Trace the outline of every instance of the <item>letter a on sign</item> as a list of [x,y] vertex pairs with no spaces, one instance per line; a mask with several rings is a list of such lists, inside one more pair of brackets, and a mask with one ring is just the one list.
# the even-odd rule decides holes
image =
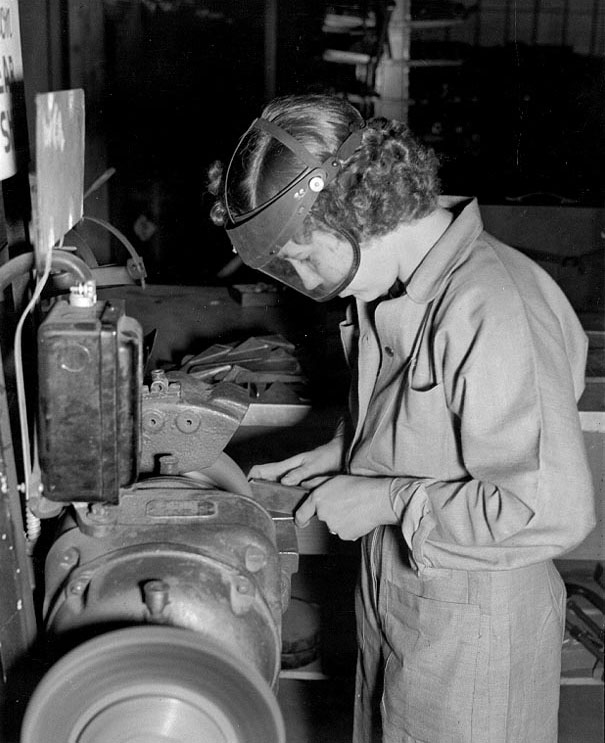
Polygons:
[[42,267],[48,251],[76,224],[82,219],[83,210],[84,162],[84,92],[80,89],[74,89],[36,95],[36,155],[34,211],[36,224],[34,242],[38,268]]

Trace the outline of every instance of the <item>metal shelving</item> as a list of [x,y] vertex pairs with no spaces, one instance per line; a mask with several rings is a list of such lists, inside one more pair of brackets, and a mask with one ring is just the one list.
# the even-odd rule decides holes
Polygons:
[[323,61],[326,65],[326,77],[334,91],[344,95],[359,107],[364,115],[372,115],[377,97],[376,86],[376,70],[386,51],[387,37],[391,13],[396,5],[390,0],[374,0],[374,2],[349,2],[332,5],[327,8],[322,29],[327,44],[323,52]]
[[[456,13],[460,7],[452,4],[452,15],[445,17],[423,17],[414,15],[413,0],[397,0],[389,25],[388,34],[388,48],[391,54],[382,58],[377,71],[377,87],[380,97],[376,102],[375,111],[377,115],[407,120],[410,95],[410,73],[415,70],[431,68],[448,68],[462,66],[463,58],[451,58],[440,55],[414,57],[411,43],[425,32],[443,31],[446,35],[451,30],[462,26],[467,23],[467,15],[473,8],[465,9],[464,14]],[[421,6],[420,13],[424,12],[425,8]],[[443,6],[447,9],[447,3]]]

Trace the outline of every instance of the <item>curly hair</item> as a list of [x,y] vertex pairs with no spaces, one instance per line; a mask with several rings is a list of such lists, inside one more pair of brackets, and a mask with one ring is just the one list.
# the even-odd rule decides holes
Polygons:
[[[382,118],[368,120],[363,130],[361,144],[349,159],[345,161],[339,174],[319,195],[304,223],[305,236],[315,228],[349,232],[361,243],[367,239],[387,234],[400,224],[412,222],[429,214],[436,208],[439,194],[438,161],[433,151],[417,141],[405,124]],[[322,95],[301,95],[275,99],[264,108],[262,117],[275,123],[302,143],[319,161],[323,161],[335,153],[351,131],[351,127],[362,120],[356,109],[340,97]],[[251,210],[284,188],[301,172],[301,164],[290,150],[264,131],[252,130],[235,177],[230,173],[228,200],[240,214]],[[218,197],[210,212],[214,224],[223,225],[229,220],[222,195],[224,173],[221,163],[214,163],[208,171],[208,190]]]

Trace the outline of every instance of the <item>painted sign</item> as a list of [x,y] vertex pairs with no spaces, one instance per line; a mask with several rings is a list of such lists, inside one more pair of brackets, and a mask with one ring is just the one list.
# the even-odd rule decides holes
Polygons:
[[15,118],[13,102],[15,98],[22,94],[23,73],[18,8],[18,0],[0,0],[0,179],[5,179],[15,174],[17,169],[17,161],[15,143],[14,122]]
[[80,88],[37,95],[35,101],[36,105],[35,190],[32,201],[35,206],[35,233],[34,244],[38,267],[42,264],[47,253],[83,217],[84,163],[84,92]]

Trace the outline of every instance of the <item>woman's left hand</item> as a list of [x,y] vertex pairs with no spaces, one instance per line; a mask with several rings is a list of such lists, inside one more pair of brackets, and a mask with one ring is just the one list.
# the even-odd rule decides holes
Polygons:
[[398,523],[391,504],[389,492],[391,479],[344,475],[330,477],[315,477],[300,484],[312,490],[296,511],[295,522],[298,527],[306,527],[313,515],[326,524],[331,533],[338,535],[343,540],[355,540],[373,530],[378,525]]

